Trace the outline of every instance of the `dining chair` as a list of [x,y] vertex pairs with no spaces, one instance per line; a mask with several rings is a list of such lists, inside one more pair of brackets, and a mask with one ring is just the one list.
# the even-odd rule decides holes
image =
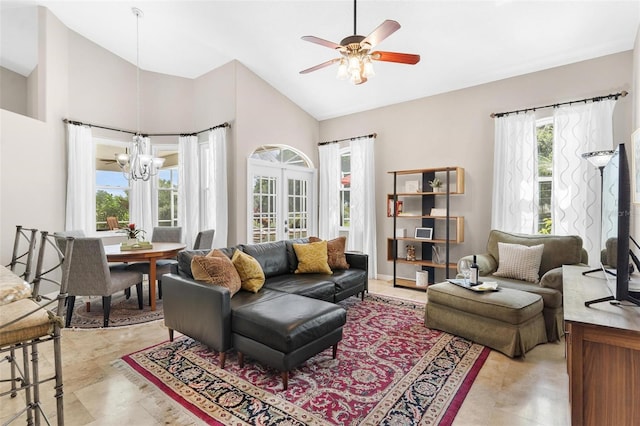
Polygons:
[[[151,242],[172,242],[179,243],[182,239],[182,227],[169,227],[161,226],[159,227],[154,227],[152,233]],[[159,299],[162,299],[162,275],[170,273],[172,265],[178,264],[176,259],[158,259],[156,262],[156,280],[158,284],[158,295]],[[149,262],[138,262],[129,265],[127,269],[140,272],[149,276]],[[151,291],[149,291],[149,304],[151,304]],[[149,286],[156,284],[150,282]]]
[[[62,371],[61,330],[64,319],[60,316],[64,311],[64,304],[66,299],[69,274],[74,242],[72,237],[66,241],[64,254],[57,246],[48,232],[42,230],[34,279],[32,283],[33,291],[30,296],[10,302],[2,306],[3,312],[0,322],[0,354],[10,353],[0,359],[10,363],[11,378],[0,382],[11,382],[10,389],[0,393],[0,398],[8,395],[12,398],[16,397],[18,392],[24,391],[24,407],[18,410],[5,425],[26,415],[26,424],[40,425],[42,417],[47,424],[52,424],[43,410],[40,398],[40,384],[53,381],[56,401],[56,420],[58,425],[64,425],[63,380]],[[49,341],[53,341],[54,357],[54,372],[52,376],[40,377],[38,346]],[[41,281],[47,281],[60,287],[57,297],[44,303],[37,292]],[[57,311],[50,311],[45,307],[57,301]],[[52,248],[55,252],[56,258],[54,266],[49,265],[54,262],[53,256],[48,253]],[[11,283],[11,276],[5,276],[3,283]],[[16,356],[17,352],[22,352],[22,364]],[[21,278],[14,274],[19,284]],[[47,265],[45,268],[45,256]]]
[[[26,281],[29,282],[31,278],[31,269],[35,252],[37,229],[25,228],[19,225],[16,228],[14,243],[11,262],[7,266],[12,272],[16,273]],[[19,264],[22,270],[19,274],[18,268]]]
[[[74,239],[74,249],[76,254],[71,261],[68,291],[66,326],[70,327],[76,296],[97,296],[102,297],[103,317],[103,326],[108,328],[112,295],[119,291],[125,290],[133,286],[136,287],[139,309],[143,309],[142,283],[143,279],[142,273],[128,269],[126,265],[117,265],[109,267],[101,238],[80,237]],[[65,239],[56,232],[56,241],[62,248]]]
[[208,230],[201,231],[197,234],[194,246],[194,250],[209,249],[213,249],[213,242],[215,231],[213,228]]
[[109,229],[110,230],[120,229],[118,218],[114,216],[111,216],[106,218],[107,225]]

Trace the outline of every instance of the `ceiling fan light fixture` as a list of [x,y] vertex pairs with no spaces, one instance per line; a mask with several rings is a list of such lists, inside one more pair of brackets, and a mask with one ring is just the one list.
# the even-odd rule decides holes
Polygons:
[[364,77],[369,78],[375,76],[375,72],[374,69],[373,64],[369,55],[367,55],[363,60],[363,69],[362,73]]
[[349,77],[348,68],[348,64],[346,58],[343,57],[340,61],[337,72],[337,79],[341,80],[345,80]]

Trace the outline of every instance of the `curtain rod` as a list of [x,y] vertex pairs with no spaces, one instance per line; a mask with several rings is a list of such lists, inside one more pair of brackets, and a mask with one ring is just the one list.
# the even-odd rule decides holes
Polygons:
[[528,108],[506,112],[496,113],[491,113],[490,116],[492,118],[506,116],[510,114],[517,114],[521,112],[534,111],[534,112],[539,109],[552,108],[556,108],[562,105],[570,105],[576,103],[598,102],[603,100],[610,99],[614,99],[616,100],[620,97],[624,97],[628,95],[628,91],[621,91],[621,92],[604,96],[600,96],[596,97],[588,98],[578,100],[559,103],[536,107]]
[[[203,130],[197,132],[189,133],[184,133],[152,134],[142,134],[140,135],[146,137],[155,136],[195,136],[199,134],[219,128],[224,127],[230,127],[230,125],[227,121],[223,123]],[[76,121],[69,120],[65,118],[62,122],[76,125],[93,127],[106,130],[127,133],[132,135],[136,135],[138,133],[130,130],[109,127],[93,124]]]
[[361,138],[371,137],[376,138],[377,134],[375,133],[371,133],[373,134],[359,136],[330,141],[320,142],[319,141],[318,146],[321,146],[329,144],[337,143],[345,141],[352,141]]

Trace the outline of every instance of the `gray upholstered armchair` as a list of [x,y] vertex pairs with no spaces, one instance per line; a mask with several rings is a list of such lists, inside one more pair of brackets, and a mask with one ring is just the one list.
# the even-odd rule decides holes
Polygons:
[[[71,260],[68,282],[68,290],[66,326],[70,327],[76,296],[98,296],[102,297],[104,327],[108,328],[111,304],[111,296],[117,292],[136,286],[139,308],[142,309],[142,285],[143,275],[139,272],[127,270],[124,265],[109,268],[103,244],[101,238],[74,238],[74,255]],[[60,235],[64,233],[56,233],[56,242],[63,251],[67,241]]]

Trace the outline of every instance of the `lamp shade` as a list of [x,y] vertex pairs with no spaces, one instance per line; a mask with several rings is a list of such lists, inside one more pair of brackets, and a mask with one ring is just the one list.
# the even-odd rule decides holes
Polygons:
[[603,150],[599,151],[596,151],[584,153],[583,152],[582,157],[590,162],[594,166],[598,168],[604,167],[609,161],[614,154],[614,150]]

